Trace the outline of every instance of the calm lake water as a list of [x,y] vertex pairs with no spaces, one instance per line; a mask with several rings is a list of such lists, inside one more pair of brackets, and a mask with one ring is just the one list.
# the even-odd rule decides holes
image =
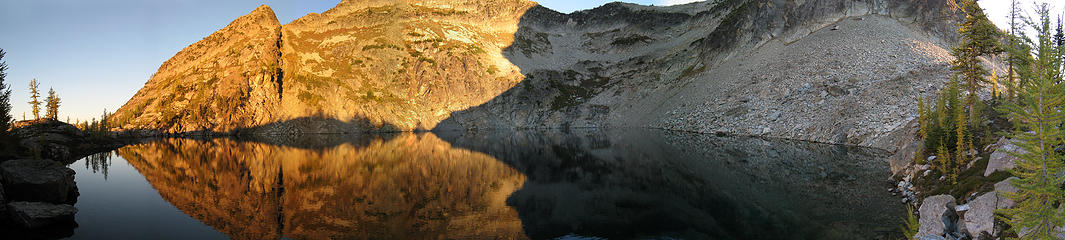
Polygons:
[[94,155],[71,164],[80,192],[74,239],[277,239],[549,239],[554,238],[669,239],[895,239],[905,206],[887,192],[888,165],[880,152],[868,149],[802,142],[645,130],[556,132],[531,131],[474,133],[470,132],[418,133],[365,136],[326,135],[286,139],[166,139],[127,146],[113,152]]

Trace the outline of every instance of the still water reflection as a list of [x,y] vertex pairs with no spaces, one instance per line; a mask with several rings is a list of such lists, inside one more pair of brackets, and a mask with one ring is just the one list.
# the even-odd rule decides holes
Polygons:
[[409,133],[380,136],[318,136],[295,139],[166,139],[128,146],[116,151],[117,156],[95,155],[73,164],[81,194],[74,238],[133,238],[338,239],[535,239],[588,236],[615,238],[755,239],[814,239],[893,238],[903,208],[886,192],[887,164],[874,150],[798,142],[641,130],[602,132],[479,132]]

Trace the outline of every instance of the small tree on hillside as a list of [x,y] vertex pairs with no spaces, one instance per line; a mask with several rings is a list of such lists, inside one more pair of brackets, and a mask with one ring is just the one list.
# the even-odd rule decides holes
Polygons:
[[1025,60],[1029,54],[1029,50],[1024,47],[1028,45],[1021,44],[1023,35],[1019,34],[1022,30],[1021,22],[1018,21],[1023,13],[1021,6],[1017,0],[1011,0],[1010,11],[1008,15],[1009,22],[1008,31],[1006,38],[1005,47],[1007,67],[1007,76],[1005,76],[1003,83],[1007,88],[1007,99],[1012,101],[1015,96],[1017,86],[1018,88],[1016,69],[1020,65],[1025,65]]
[[980,57],[999,53],[1003,51],[999,45],[998,30],[987,18],[975,0],[962,0],[961,7],[967,16],[959,26],[958,32],[962,37],[961,41],[958,46],[952,49],[952,54],[955,58],[951,68],[955,73],[960,76],[965,84],[965,89],[968,93],[966,100],[970,129],[975,129],[978,122],[976,111],[974,107],[976,103],[976,95],[981,85],[987,80],[988,70],[981,65]]
[[4,49],[0,49],[0,143],[8,136],[8,130],[12,121],[10,98],[11,92],[9,85],[5,84],[6,72],[7,68],[6,62],[2,61],[5,54]]
[[1011,135],[1013,139],[1021,140],[1017,145],[1027,152],[1023,154],[1010,153],[1020,159],[1015,161],[1016,167],[1009,172],[1018,178],[1009,182],[1018,188],[1018,192],[1002,194],[1018,203],[1015,208],[998,211],[1010,217],[1006,219],[1014,230],[1027,229],[1022,235],[1021,239],[1053,239],[1057,233],[1056,227],[1065,224],[1062,213],[1065,194],[1058,186],[1065,178],[1060,174],[1064,168],[1061,155],[1053,149],[1065,143],[1062,139],[1063,132],[1059,128],[1063,122],[1062,108],[1065,103],[1065,96],[1062,92],[1062,47],[1054,45],[1051,31],[1048,6],[1044,4],[1038,9],[1039,21],[1031,21],[1038,33],[1035,57],[1030,68],[1018,68],[1024,84],[1020,86],[1019,103],[1006,102],[1003,106],[1003,110],[1008,113],[1009,118],[1019,126]]
[[58,120],[58,109],[61,102],[54,89],[50,88],[49,95],[46,99],[46,118],[53,120]]
[[40,95],[38,90],[39,82],[34,78],[29,82],[30,95],[31,101],[28,102],[31,106],[33,116],[35,120],[40,118],[39,114],[40,112],[40,106],[41,102],[39,100]]

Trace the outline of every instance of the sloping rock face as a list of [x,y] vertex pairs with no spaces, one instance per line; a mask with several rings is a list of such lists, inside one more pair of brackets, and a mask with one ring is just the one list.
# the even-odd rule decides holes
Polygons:
[[320,14],[311,14],[285,25],[282,37],[283,69],[287,80],[282,100],[285,117],[320,116],[353,123],[368,122],[370,126],[354,126],[372,129],[390,125],[398,130],[431,129],[452,112],[479,105],[517,84],[522,78],[520,71],[499,52],[513,41],[519,18],[534,3],[522,0],[464,0],[424,1],[343,1],[334,8]]
[[281,26],[273,12],[268,6],[263,5],[250,13],[235,20],[224,28],[187,47],[165,62],[141,89],[108,120],[114,125],[124,129],[148,129],[169,132],[184,132],[206,130],[223,132],[274,121],[283,85],[280,67],[280,36]]
[[624,126],[660,128],[700,132],[720,132],[778,137],[896,149],[913,135],[906,127],[914,118],[916,97],[931,95],[948,79],[949,47],[957,37],[953,32],[955,20],[961,19],[946,1],[719,1],[667,7],[650,7],[617,3],[567,15],[536,7],[523,16],[515,42],[503,53],[527,75],[522,83],[487,104],[455,114],[438,129],[527,128]]

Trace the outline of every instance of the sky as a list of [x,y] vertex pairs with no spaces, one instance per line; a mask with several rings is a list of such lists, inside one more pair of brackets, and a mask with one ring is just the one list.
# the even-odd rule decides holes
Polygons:
[[[13,88],[12,102],[14,119],[22,120],[24,112],[30,119],[28,82],[35,78],[40,82],[42,94],[46,95],[49,88],[54,88],[63,101],[59,111],[60,119],[85,120],[99,116],[105,109],[112,112],[120,107],[140,89],[161,64],[182,49],[222,28],[235,19],[263,4],[269,4],[283,24],[312,12],[320,13],[335,6],[339,0],[141,0],[30,0],[0,0],[0,48],[8,53],[2,60],[9,65],[5,82]],[[600,0],[540,0],[540,4],[564,13],[593,8],[612,1]],[[986,9],[990,18],[997,23],[1005,22],[1009,0],[981,0],[980,4]],[[629,2],[646,5],[670,5],[694,2],[699,0],[625,0]],[[1055,0],[1039,0],[1050,3]]]

